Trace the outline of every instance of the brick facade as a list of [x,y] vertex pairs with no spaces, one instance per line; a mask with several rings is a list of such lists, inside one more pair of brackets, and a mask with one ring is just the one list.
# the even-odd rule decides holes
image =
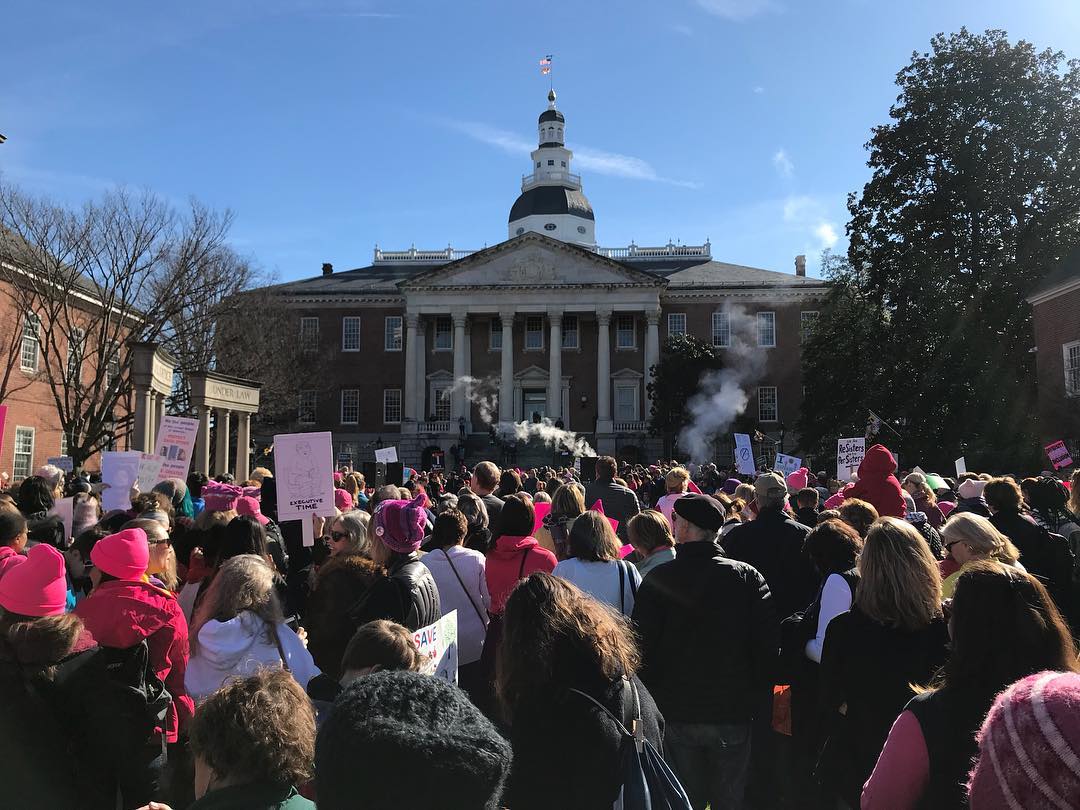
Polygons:
[[1073,448],[1080,442],[1080,390],[1071,383],[1067,391],[1065,346],[1080,343],[1080,285],[1075,288],[1041,300],[1033,304],[1040,431],[1045,444],[1062,438]]

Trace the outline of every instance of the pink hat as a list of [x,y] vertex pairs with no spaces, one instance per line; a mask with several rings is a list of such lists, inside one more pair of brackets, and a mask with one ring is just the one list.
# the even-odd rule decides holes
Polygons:
[[997,697],[978,734],[979,759],[969,779],[970,806],[979,810],[992,810],[1021,807],[1075,807],[1076,796],[1080,796],[1080,673],[1043,672],[1021,679]]
[[335,471],[333,474],[333,481],[335,485],[341,484],[344,479],[344,475],[339,471]]
[[221,511],[230,511],[236,509],[237,499],[243,495],[243,491],[239,486],[211,481],[204,485],[201,491],[205,509],[210,512]]
[[244,486],[242,489],[242,496],[258,499],[261,497],[261,486]]
[[259,502],[256,498],[249,496],[242,496],[237,500],[236,509],[238,515],[244,515],[252,517],[259,523],[265,527],[269,522],[269,519],[261,513],[261,507]]
[[788,475],[786,481],[789,490],[797,491],[806,488],[808,480],[809,471],[807,467],[803,467],[798,470]]
[[943,516],[948,517],[957,505],[955,502],[947,501],[939,501],[937,504],[939,508],[942,512]]
[[39,617],[58,615],[65,612],[67,593],[65,574],[66,570],[63,554],[47,544],[39,544],[30,548],[25,557],[15,564],[9,567],[0,582],[0,604],[5,610],[26,616]]
[[334,491],[334,496],[335,506],[342,511],[350,511],[353,507],[353,500],[351,494],[344,489],[336,488]]
[[105,537],[98,541],[91,550],[91,562],[101,571],[120,580],[140,580],[145,573],[149,564],[149,549],[147,537],[141,528],[131,528]]
[[411,501],[399,500],[388,500],[380,502],[374,514],[375,533],[387,547],[394,551],[407,554],[417,551],[423,541],[426,516],[422,498],[425,496],[419,495]]

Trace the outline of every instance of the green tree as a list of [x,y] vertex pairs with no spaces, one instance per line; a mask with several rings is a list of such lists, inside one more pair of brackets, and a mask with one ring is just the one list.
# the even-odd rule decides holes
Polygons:
[[1053,50],[1038,51],[1030,42],[1011,43],[1003,30],[974,34],[963,29],[958,33],[933,37],[929,53],[915,54],[896,79],[901,92],[890,110],[891,122],[875,128],[868,146],[872,176],[860,194],[849,195],[848,263],[829,278],[833,288],[820,328],[807,347],[804,369],[809,390],[801,423],[807,437],[821,442],[837,422],[865,423],[868,407],[903,424],[902,454],[911,461],[944,464],[963,448],[980,466],[1006,468],[1025,461],[1035,448],[1031,312],[1024,298],[1080,237],[1080,64]]
[[697,392],[701,375],[706,371],[718,368],[720,364],[719,352],[710,344],[690,335],[676,335],[669,338],[661,348],[660,361],[653,368],[653,381],[649,383],[648,388],[652,403],[649,422],[650,435],[663,437],[665,441],[665,453],[670,456],[678,440],[679,431],[690,421],[686,402]]

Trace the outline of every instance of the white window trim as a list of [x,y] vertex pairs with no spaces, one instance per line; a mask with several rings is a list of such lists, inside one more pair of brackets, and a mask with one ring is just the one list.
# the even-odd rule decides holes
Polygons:
[[[779,422],[779,411],[778,386],[759,386],[757,391],[758,405],[758,421],[766,423],[775,423]],[[769,419],[762,417],[761,391],[764,389],[771,389],[774,393],[774,398],[775,418]]]
[[[297,406],[297,423],[307,425],[316,424],[318,417],[318,397],[315,389],[304,389],[299,392]],[[312,420],[307,420],[303,419],[304,404],[303,403],[305,394],[311,394],[313,399]]]
[[[755,323],[757,331],[757,345],[762,348],[775,348],[778,342],[777,337],[777,323],[775,311],[759,311],[755,317]],[[762,316],[772,315],[772,343],[761,343],[761,331]]]
[[[79,385],[82,381],[86,341],[86,331],[80,327],[74,327],[69,337],[66,361],[66,370],[71,381]],[[77,368],[72,368],[73,360],[77,361]]]
[[[403,317],[398,315],[389,315],[384,317],[384,352],[400,352],[403,350],[404,336],[404,326]],[[397,347],[391,344],[391,337],[390,324],[393,319],[397,321],[397,330],[399,335]]]
[[[489,334],[488,347],[488,352],[501,352],[502,348],[502,342],[503,336],[501,319],[497,318],[491,318],[488,323]],[[494,339],[497,334],[499,341],[499,346],[494,345]]]
[[[402,389],[384,389],[383,394],[383,424],[388,425],[401,424],[404,413],[404,403],[402,393]],[[399,418],[396,420],[388,420],[387,415],[388,395],[393,392],[397,392],[398,396],[399,410]]]
[[[344,352],[357,352],[361,351],[361,316],[342,316],[342,337],[341,350]],[[346,322],[356,321],[356,348],[351,348],[346,346]]]
[[[340,414],[340,423],[351,425],[359,424],[360,402],[360,394],[359,389],[341,389]],[[345,416],[345,398],[347,393],[355,393],[356,397],[356,420],[347,420]]]
[[30,443],[29,460],[26,467],[26,472],[23,478],[27,477],[33,474],[34,462],[34,455],[36,448],[36,428],[29,426],[16,425],[15,429],[13,445],[12,470],[13,479],[18,477],[18,473],[16,460],[17,456],[25,454],[19,453],[19,431],[29,431],[30,437]]
[[[674,334],[684,335],[688,335],[688,325],[687,314],[684,312],[667,313],[667,329],[668,337],[670,337]],[[672,318],[682,318],[682,332],[672,332]]]
[[1069,355],[1070,349],[1076,348],[1080,348],[1080,341],[1073,341],[1062,345],[1063,369],[1063,374],[1065,393],[1067,397],[1080,397],[1080,385],[1074,387],[1070,387],[1069,382]]
[[[527,315],[524,319],[524,334],[523,351],[528,352],[543,352],[546,348],[546,340],[545,335],[544,320],[542,316],[532,315]],[[529,346],[529,320],[536,320],[540,322],[540,327],[539,331],[540,339],[540,346]]]
[[[613,419],[617,422],[635,422],[640,421],[640,413],[641,409],[640,398],[640,382],[636,380],[631,381],[621,380],[615,380],[613,387]],[[618,414],[618,393],[620,389],[632,390],[633,394],[633,414],[632,418],[624,418]]]
[[[564,315],[562,326],[562,336],[563,344],[561,348],[564,351],[580,351],[581,341],[581,332],[580,334],[581,322],[577,315]],[[575,337],[574,345],[567,345],[566,340],[567,336],[572,333]],[[572,332],[567,329],[567,323],[571,321],[575,324]]]
[[[452,397],[449,395],[453,388],[452,381],[440,380],[430,382],[429,394],[431,406],[430,411],[431,415],[435,417],[435,421],[450,421],[450,416],[452,409]],[[438,412],[438,406],[440,401],[439,392],[446,391],[448,395],[445,399],[445,406],[446,410],[445,417],[441,417]]]
[[[633,314],[627,313],[616,313],[613,317],[615,331],[615,347],[616,351],[636,351],[638,347],[637,342],[637,319]],[[632,337],[632,344],[628,346],[619,346],[619,319],[624,317],[629,318],[632,325],[630,332]]]
[[[730,317],[727,312],[719,311],[714,311],[710,317],[710,339],[713,347],[718,348],[730,348],[731,344],[731,330]],[[717,343],[718,331],[716,328],[716,317],[723,316],[727,322],[727,338],[725,343]]]
[[[440,316],[435,319],[433,327],[433,337],[432,342],[433,352],[450,352],[454,351],[454,327],[452,318]],[[449,337],[449,345],[441,348],[438,344],[440,332],[439,327],[441,323],[447,323],[449,326],[447,333]]]
[[[24,313],[21,327],[23,331],[20,340],[20,349],[19,354],[20,369],[25,372],[32,373],[36,373],[40,367],[41,343],[41,319],[35,312]],[[35,334],[33,340],[35,344],[35,354],[33,366],[29,366],[23,363],[23,349],[25,341],[28,339],[25,333],[27,323],[30,319],[34,319],[36,325]]]

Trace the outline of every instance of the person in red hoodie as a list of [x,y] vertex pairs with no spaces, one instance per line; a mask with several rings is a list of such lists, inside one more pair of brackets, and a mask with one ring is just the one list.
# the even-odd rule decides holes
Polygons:
[[488,554],[485,567],[487,584],[491,600],[490,614],[497,615],[502,613],[507,599],[516,584],[535,571],[551,573],[558,561],[553,553],[540,545],[532,535],[534,530],[535,511],[530,499],[514,495],[507,498],[501,512],[501,535]]
[[[94,567],[90,575],[93,586],[90,595],[78,604],[75,613],[101,646],[122,649],[134,646],[146,639],[150,666],[162,681],[172,697],[163,732],[167,743],[177,744],[180,732],[194,716],[194,703],[185,690],[184,681],[188,658],[188,625],[178,602],[173,594],[150,583],[146,574],[149,558],[148,537],[142,529],[132,528],[102,538],[94,545],[90,557]],[[150,739],[146,753],[152,762],[162,750],[160,739]],[[125,795],[125,806],[139,806],[130,802]]]
[[881,517],[889,516],[902,519],[906,517],[906,507],[901,486],[894,474],[897,468],[895,458],[885,446],[877,444],[867,450],[863,460],[859,465],[857,482],[845,492],[845,498],[857,498],[871,503],[877,510]]

